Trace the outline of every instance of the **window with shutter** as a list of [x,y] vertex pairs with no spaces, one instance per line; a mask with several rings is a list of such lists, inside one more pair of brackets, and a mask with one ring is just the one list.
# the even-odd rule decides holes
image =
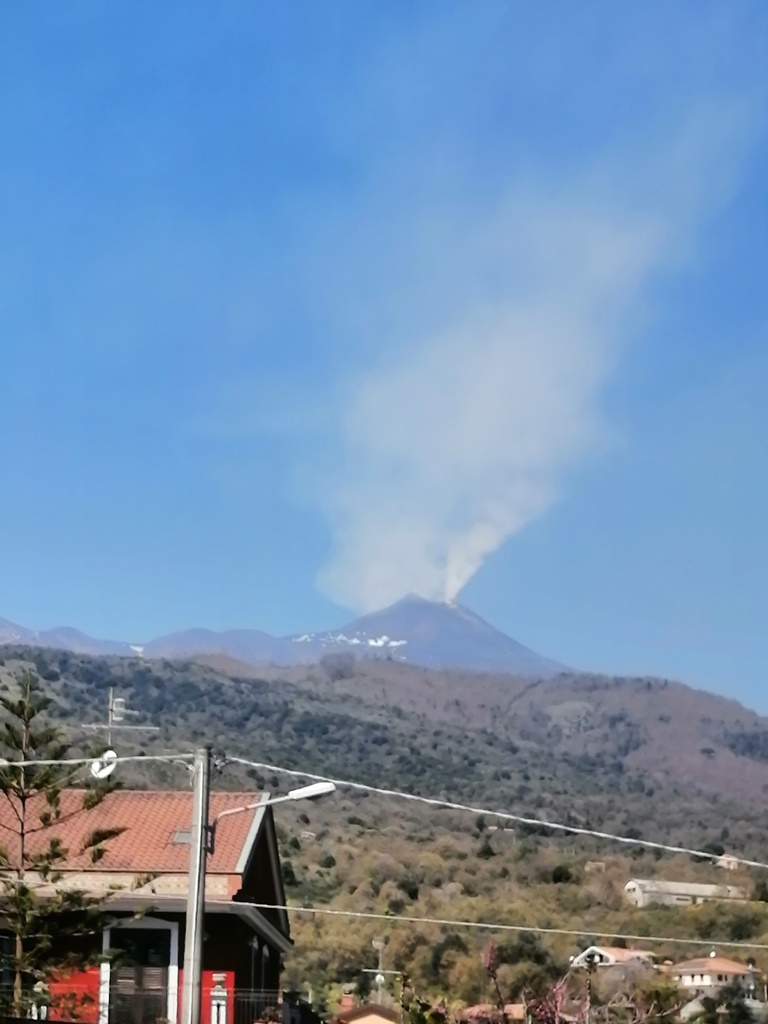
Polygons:
[[163,929],[115,929],[112,933],[112,946],[117,956],[112,971],[110,987],[110,1024],[153,1024],[167,1017],[168,969],[170,962],[170,931]]

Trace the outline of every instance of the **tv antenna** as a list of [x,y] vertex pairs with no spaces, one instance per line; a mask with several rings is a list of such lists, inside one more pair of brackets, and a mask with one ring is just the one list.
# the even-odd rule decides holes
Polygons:
[[[110,749],[102,756],[102,761],[114,760],[116,756],[112,750],[112,733],[116,730],[159,731],[159,727],[155,726],[130,724],[126,721],[126,717],[141,715],[140,711],[128,709],[125,698],[114,696],[114,687],[110,687],[107,719],[107,723],[92,723],[84,724],[84,728],[91,730],[107,730],[107,744]],[[110,772],[114,766],[112,762]],[[107,758],[110,753],[112,758]]]

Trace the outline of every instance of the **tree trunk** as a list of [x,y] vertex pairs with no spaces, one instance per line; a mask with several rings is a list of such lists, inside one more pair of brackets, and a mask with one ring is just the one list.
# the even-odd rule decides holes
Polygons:
[[[17,928],[15,938],[15,953],[13,999],[13,1011],[16,1016],[24,1016],[23,994],[24,933],[17,916]],[[26,772],[24,766],[20,770],[21,777],[19,793],[19,861],[17,872],[17,904],[19,900],[18,894],[25,878],[25,860],[26,852],[25,848],[26,828]],[[28,725],[24,730],[22,748],[22,760],[26,761],[28,755],[29,737],[29,730]]]
[[23,1013],[22,1001],[23,993],[23,978],[21,968],[21,963],[24,951],[23,944],[23,938],[21,934],[17,933],[15,937],[15,966],[13,996],[13,1014],[20,1017]]

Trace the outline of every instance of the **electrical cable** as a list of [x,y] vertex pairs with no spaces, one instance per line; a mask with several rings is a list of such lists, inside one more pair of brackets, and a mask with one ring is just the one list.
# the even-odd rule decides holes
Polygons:
[[[230,756],[228,762],[298,778],[321,782],[332,782],[336,787],[351,789],[377,795],[407,800],[442,809],[471,813],[477,816],[491,817],[568,833],[678,854],[684,854],[715,862],[723,855],[706,851],[644,839],[618,835],[604,831],[533,818],[481,807],[476,807],[442,799],[425,797],[400,791],[306,772]],[[768,870],[768,863],[729,855],[729,860],[743,866]]]
[[659,944],[674,944],[707,946],[711,949],[717,947],[768,950],[768,943],[690,938],[674,936],[663,936],[610,932],[599,932],[587,929],[581,930],[529,925],[513,925],[496,922],[479,922],[457,919],[437,918],[335,909],[257,903],[248,905],[256,909],[285,911],[290,913],[320,915],[374,920],[385,922],[432,925],[462,928],[520,933],[527,932],[545,935],[557,935],[582,938],[587,937],[615,940],[636,941]]
[[[99,758],[91,756],[87,757],[49,760],[44,759],[38,760],[9,760],[0,758],[0,771],[10,768],[58,766],[70,765],[74,766],[89,765]],[[151,755],[132,755],[120,756],[110,759],[110,763],[143,762],[166,762],[189,761],[194,760],[194,753],[186,752],[179,754]]]

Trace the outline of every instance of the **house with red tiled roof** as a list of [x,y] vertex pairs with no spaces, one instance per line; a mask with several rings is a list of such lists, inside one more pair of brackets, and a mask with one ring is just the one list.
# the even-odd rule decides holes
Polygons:
[[712,953],[708,956],[690,959],[670,966],[667,971],[677,986],[694,997],[712,996],[725,987],[737,983],[747,992],[755,992],[758,973],[752,963],[744,964]]
[[[103,960],[99,968],[49,985],[52,994],[64,989],[91,998],[90,1006],[80,1011],[79,1019],[89,1024],[175,1024],[179,1021],[192,810],[192,791],[172,792],[116,790],[90,811],[82,812],[82,791],[70,790],[62,792],[60,819],[53,827],[29,834],[27,853],[45,849],[55,836],[69,853],[57,886],[69,886],[104,898],[108,919],[102,938]],[[250,1024],[266,1006],[277,1004],[283,956],[291,947],[288,916],[282,908],[285,904],[272,809],[254,804],[254,793],[211,793],[210,806],[212,849],[208,856],[205,895],[203,974],[203,1024]],[[105,855],[94,864],[84,847],[93,831],[117,828],[123,832],[107,842]],[[14,831],[13,809],[8,800],[0,801],[0,831]],[[42,899],[50,886],[28,870],[26,875]],[[7,854],[13,864],[13,842],[7,844]],[[219,818],[221,811],[243,810]]]
[[401,1020],[401,1012],[393,1007],[369,1003],[357,1005],[353,996],[343,996],[340,1010],[334,1019],[337,1024],[398,1024]]

